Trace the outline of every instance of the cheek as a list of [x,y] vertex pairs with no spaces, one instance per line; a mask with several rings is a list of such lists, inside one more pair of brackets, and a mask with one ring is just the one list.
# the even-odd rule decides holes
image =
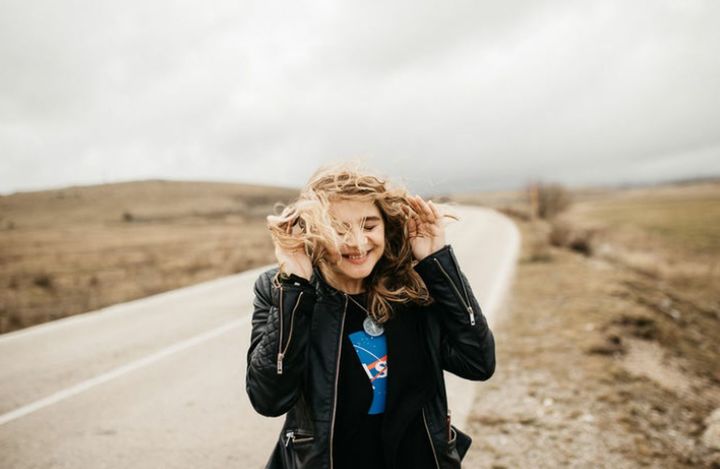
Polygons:
[[385,239],[383,235],[381,234],[382,235],[375,236],[372,238],[373,242],[378,250],[383,250],[384,248],[385,243]]

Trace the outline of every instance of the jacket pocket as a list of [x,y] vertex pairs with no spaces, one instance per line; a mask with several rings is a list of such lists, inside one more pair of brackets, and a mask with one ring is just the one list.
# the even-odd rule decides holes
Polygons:
[[281,454],[282,465],[281,467],[289,469],[302,468],[307,467],[308,456],[315,441],[315,436],[311,431],[297,428],[291,428],[285,430],[281,435],[280,440],[277,447]]
[[286,447],[291,445],[294,447],[312,444],[314,441],[314,434],[310,431],[299,429],[288,429],[285,433],[285,438],[284,443]]
[[450,432],[450,439],[448,442],[448,451],[451,453],[457,451],[460,460],[462,460],[467,452],[469,448],[472,441],[471,437],[463,432],[453,425],[451,425]]

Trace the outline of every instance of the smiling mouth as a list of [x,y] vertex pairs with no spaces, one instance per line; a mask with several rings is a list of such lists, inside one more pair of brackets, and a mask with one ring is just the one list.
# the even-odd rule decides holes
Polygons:
[[354,263],[362,263],[367,257],[367,252],[365,252],[361,254],[343,254],[343,258],[347,259],[351,262]]

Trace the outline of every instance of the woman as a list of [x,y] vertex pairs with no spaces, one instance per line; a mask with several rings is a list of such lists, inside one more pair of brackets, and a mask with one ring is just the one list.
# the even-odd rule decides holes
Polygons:
[[486,380],[495,372],[494,337],[450,246],[445,244],[443,217],[458,218],[443,214],[438,207],[364,170],[352,166],[342,165],[317,170],[303,190],[297,202],[286,207],[280,216],[267,216],[279,266],[262,273],[256,281],[251,343],[247,359],[246,389],[255,410],[265,416],[287,415],[280,436],[267,468],[458,468],[471,440],[451,424],[443,376],[443,369],[470,380]]

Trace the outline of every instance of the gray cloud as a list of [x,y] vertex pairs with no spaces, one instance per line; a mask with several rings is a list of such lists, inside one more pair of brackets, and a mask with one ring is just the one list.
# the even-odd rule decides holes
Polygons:
[[713,1],[556,2],[550,1],[469,2],[391,2],[342,5],[337,2],[294,2],[281,6],[266,2],[100,2],[6,0],[0,7],[0,192],[144,178],[229,180],[298,186],[323,162],[358,156],[379,170],[406,179],[415,190],[492,189],[515,186],[538,177],[573,184],[642,181],[720,173],[720,31],[720,7]]

